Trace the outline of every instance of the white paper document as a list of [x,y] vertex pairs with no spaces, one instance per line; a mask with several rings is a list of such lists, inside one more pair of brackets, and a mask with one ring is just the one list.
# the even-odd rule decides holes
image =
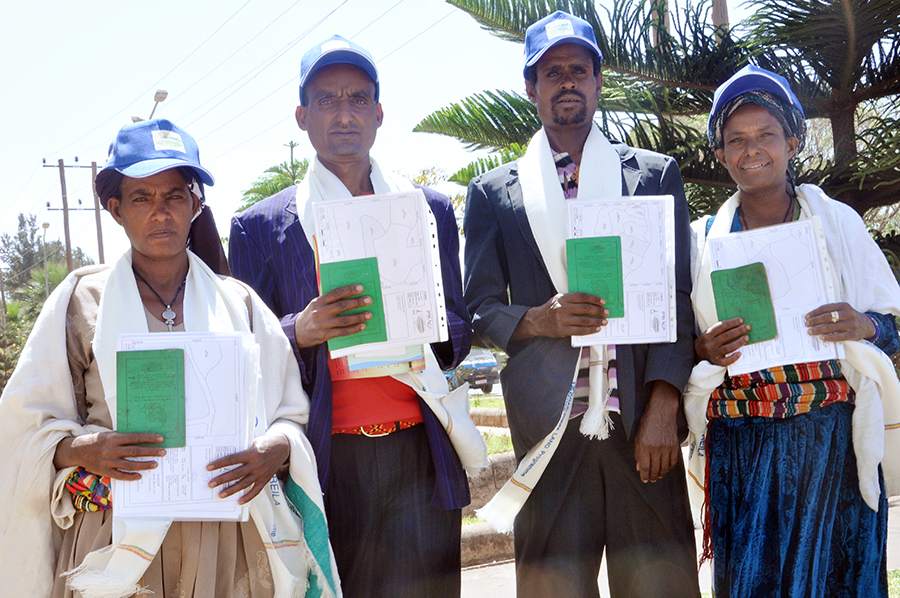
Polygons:
[[118,351],[134,351],[179,348],[185,351],[185,404],[186,446],[182,448],[168,448],[166,456],[158,459],[159,465],[156,469],[141,472],[142,479],[135,481],[112,480],[114,516],[121,517],[170,518],[177,520],[218,520],[247,521],[249,513],[248,505],[242,506],[237,503],[241,493],[222,499],[216,495],[222,488],[210,489],[207,482],[226,470],[207,471],[206,467],[211,461],[248,448],[252,440],[252,422],[249,415],[254,412],[256,379],[258,368],[258,347],[251,335],[236,333],[189,333],[120,334],[118,341]]
[[774,339],[743,346],[740,358],[728,368],[728,374],[732,376],[783,365],[844,358],[843,343],[826,342],[808,334],[804,316],[817,307],[834,301],[835,295],[832,276],[825,274],[831,268],[819,217],[806,220],[730,234],[708,239],[712,270],[729,269],[761,261],[765,266],[775,314],[778,334]]
[[642,196],[590,199],[567,199],[567,238],[582,238],[620,236],[623,266],[624,318],[608,318],[608,323],[599,333],[572,337],[572,347],[615,344],[634,344],[674,342],[677,336],[675,291],[674,197],[669,196]]
[[373,257],[377,258],[386,322],[387,340],[331,351],[331,358],[382,350],[387,348],[426,344],[447,340],[448,332],[436,222],[422,191],[416,190],[320,202],[315,205],[315,234],[320,264]]

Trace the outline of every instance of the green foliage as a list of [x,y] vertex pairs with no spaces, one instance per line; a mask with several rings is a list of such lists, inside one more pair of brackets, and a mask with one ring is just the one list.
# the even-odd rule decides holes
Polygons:
[[22,301],[9,301],[7,305],[6,324],[0,323],[0,393],[2,391],[13,372],[33,323],[24,318]]
[[309,167],[309,159],[298,160],[294,159],[293,150],[298,144],[292,141],[285,145],[290,148],[290,159],[266,170],[249,189],[245,190],[242,195],[243,202],[236,211],[243,211],[258,202],[302,181],[306,174]]
[[892,570],[888,572],[888,586],[889,594],[890,598],[900,598],[900,570]]
[[[558,8],[580,16],[593,25],[604,57],[604,90],[598,106],[600,124],[609,137],[673,156],[679,161],[685,182],[698,186],[691,193],[694,214],[704,213],[733,186],[727,172],[717,164],[705,138],[706,117],[715,88],[750,61],[788,77],[809,119],[823,119],[830,134],[822,134],[821,125],[798,167],[798,181],[818,184],[830,195],[844,201],[861,213],[876,207],[894,204],[900,193],[900,4],[895,0],[748,0],[753,16],[734,27],[711,25],[711,0],[683,0],[666,16],[666,1],[613,0],[609,9],[589,0],[447,0],[468,13],[485,29],[499,38],[522,43],[526,26]],[[471,149],[486,148],[495,151],[526,143],[539,124],[533,107],[520,95],[497,91],[479,93],[424,118],[415,129],[454,136]],[[453,176],[458,182],[499,162],[496,156],[474,163]]]

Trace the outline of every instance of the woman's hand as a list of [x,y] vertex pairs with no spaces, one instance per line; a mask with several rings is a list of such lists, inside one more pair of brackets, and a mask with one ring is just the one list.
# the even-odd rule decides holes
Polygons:
[[806,314],[806,324],[809,334],[820,337],[824,341],[834,342],[841,341],[856,341],[869,338],[875,335],[876,330],[870,318],[863,313],[859,312],[846,302],[826,304]]
[[209,485],[212,489],[227,484],[219,493],[219,498],[224,498],[246,489],[248,491],[238,500],[239,504],[246,504],[256,497],[275,474],[280,467],[286,463],[290,455],[290,444],[286,436],[276,433],[255,438],[250,448],[213,461],[207,466],[207,470],[212,471],[227,467],[234,467],[210,480]]
[[717,322],[695,340],[695,351],[699,359],[708,361],[715,365],[726,367],[734,363],[742,354],[737,350],[749,341],[747,334],[750,330],[750,326],[745,324],[742,318],[733,318],[723,321]]
[[54,464],[58,470],[67,467],[81,467],[94,474],[121,480],[138,480],[142,476],[137,472],[156,468],[159,464],[154,460],[140,460],[152,457],[163,457],[166,453],[165,448],[139,445],[148,443],[157,444],[163,442],[163,436],[149,433],[133,433],[101,432],[81,436],[65,438],[57,444],[54,460]]

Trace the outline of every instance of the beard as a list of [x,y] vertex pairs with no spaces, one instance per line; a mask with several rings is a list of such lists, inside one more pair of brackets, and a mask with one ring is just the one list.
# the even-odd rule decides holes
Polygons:
[[[561,92],[552,98],[552,104],[551,115],[554,123],[561,126],[576,125],[585,122],[587,115],[586,99],[585,95],[580,92],[573,90]],[[579,98],[582,102],[578,109],[573,111],[565,108],[557,102],[565,96],[574,96]]]

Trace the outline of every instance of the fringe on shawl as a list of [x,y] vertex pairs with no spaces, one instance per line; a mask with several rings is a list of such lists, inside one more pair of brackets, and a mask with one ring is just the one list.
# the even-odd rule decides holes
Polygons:
[[66,585],[71,590],[79,592],[86,598],[126,598],[137,595],[147,595],[152,593],[148,588],[135,584],[125,584],[118,579],[102,572],[86,568],[83,564],[62,574],[67,578]]
[[704,497],[703,503],[700,510],[701,524],[703,532],[702,547],[698,568],[708,561],[712,561],[714,557],[714,550],[712,541],[711,518],[710,491],[710,463],[711,459],[710,450],[709,435],[707,434],[705,441],[706,456],[705,465],[705,474]]
[[513,533],[514,527],[515,517],[522,506],[517,504],[501,493],[499,493],[483,507],[475,511],[476,515],[486,521],[495,530],[500,533],[509,534]]
[[614,425],[609,410],[603,407],[591,405],[582,417],[582,420],[579,429],[581,434],[591,439],[605,440],[609,438],[610,431],[614,429]]

